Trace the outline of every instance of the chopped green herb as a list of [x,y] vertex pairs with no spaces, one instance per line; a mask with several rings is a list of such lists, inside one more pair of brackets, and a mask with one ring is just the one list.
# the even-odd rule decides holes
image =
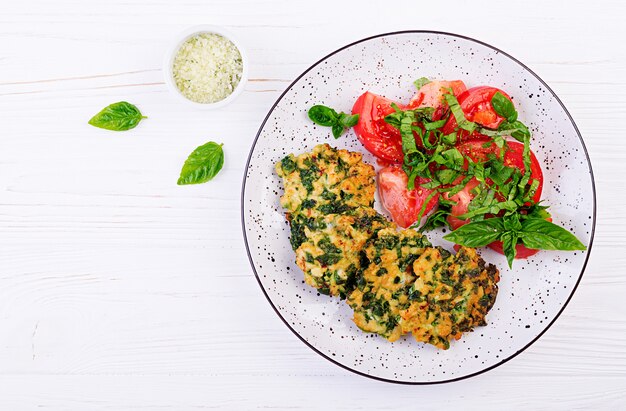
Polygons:
[[430,83],[430,81],[429,79],[425,77],[422,77],[414,81],[414,84],[417,90],[421,89],[424,85]]

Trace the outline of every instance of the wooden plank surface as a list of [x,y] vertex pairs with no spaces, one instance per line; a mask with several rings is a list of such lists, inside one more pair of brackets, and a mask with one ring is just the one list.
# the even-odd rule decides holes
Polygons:
[[[626,269],[623,177],[626,171],[626,51],[624,47],[626,4],[620,1],[432,2],[243,1],[37,1],[3,2],[0,30],[0,410],[41,409],[113,410],[146,409],[377,409],[439,406],[460,409],[626,409]],[[240,227],[240,184],[249,148],[266,111],[293,78],[326,53],[368,35],[405,29],[431,29],[468,35],[501,48],[527,64],[553,88],[570,111],[585,138],[596,176],[598,211],[596,237],[586,274],[572,301],[559,320],[536,344],[507,364],[471,380],[431,387],[398,386],[364,379],[326,362],[292,335],[270,308],[257,284],[247,260]],[[178,31],[199,23],[219,24],[237,33],[247,47],[251,62],[250,81],[237,101],[219,112],[195,111],[181,105],[168,94],[161,71],[164,54]],[[175,185],[183,161],[193,148],[209,140],[224,141],[227,155],[223,172],[208,185],[181,187]],[[113,134],[87,126],[88,118],[106,104],[121,100],[134,101],[149,118],[131,133]]]

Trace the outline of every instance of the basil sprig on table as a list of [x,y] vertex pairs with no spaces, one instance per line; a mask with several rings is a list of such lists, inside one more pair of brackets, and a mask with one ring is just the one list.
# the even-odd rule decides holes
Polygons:
[[337,113],[337,111],[329,107],[322,105],[313,105],[308,111],[308,117],[316,124],[327,127],[331,127],[333,136],[338,139],[348,128],[355,126],[358,122],[359,118],[359,114],[350,115],[343,112]]
[[557,225],[542,218],[525,218],[519,214],[513,214],[503,217],[496,217],[474,222],[464,225],[442,238],[467,247],[482,247],[499,240],[503,242],[503,248],[510,268],[516,255],[515,245],[520,243],[531,249],[556,250],[572,251],[577,250],[586,250],[585,246],[569,231]]
[[114,131],[125,131],[136,127],[142,119],[146,118],[135,105],[124,101],[121,101],[107,106],[89,120],[88,124],[96,127]]
[[188,157],[183,166],[177,183],[178,185],[197,184],[207,182],[216,176],[223,166],[224,161],[223,144],[219,144],[214,142],[209,142],[196,148]]

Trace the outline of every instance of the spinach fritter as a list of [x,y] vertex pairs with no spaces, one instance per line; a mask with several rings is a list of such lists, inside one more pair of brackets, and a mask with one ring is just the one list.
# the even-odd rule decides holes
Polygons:
[[472,331],[474,327],[486,325],[485,317],[495,302],[498,289],[499,273],[495,266],[486,264],[477,254],[475,249],[461,247],[455,255],[440,248],[427,248],[413,263],[413,272],[416,278],[408,289],[410,305],[400,311],[401,323],[403,333],[411,332],[416,340],[434,345],[439,348],[447,349],[451,339],[460,339],[463,332]]
[[284,193],[280,200],[281,205],[291,214],[299,214],[309,217],[316,217],[332,214],[343,214],[356,207],[363,206],[371,207],[374,203],[375,183],[375,172],[372,166],[362,162],[362,155],[359,153],[335,149],[326,144],[322,144],[317,146],[310,152],[295,156],[291,153],[276,164],[276,172],[283,179],[284,187]]
[[364,331],[377,333],[391,341],[397,340],[403,333],[401,325],[400,310],[409,307],[408,287],[414,282],[415,276],[412,270],[412,264],[430,245],[429,241],[421,234],[413,230],[396,231],[395,227],[379,231],[374,239],[368,243],[364,250],[365,256],[370,263],[357,280],[357,287],[348,297],[347,303],[354,309],[354,323]]
[[344,298],[354,311],[354,322],[362,330],[379,334],[391,342],[411,332],[417,340],[447,350],[452,339],[459,339],[463,333],[485,324],[485,316],[495,302],[500,272],[492,265],[486,265],[473,248],[462,248],[455,255],[440,247],[433,247],[425,236],[411,229],[398,231],[398,227],[373,209],[375,187],[373,167],[363,163],[361,154],[333,148],[326,144],[315,146],[312,152],[286,156],[276,166],[277,174],[283,178],[285,191],[280,200],[291,226],[291,245],[295,252],[297,265],[303,270],[305,282],[314,287],[321,293]]
[[432,344],[439,348],[448,349],[450,339],[459,339],[463,332],[471,331],[474,326],[486,325],[485,316],[495,302],[499,273],[493,265],[486,265],[473,248],[461,248],[455,256],[441,247],[432,247],[425,237],[411,229],[396,232],[392,229],[378,231],[377,238],[366,247],[365,252],[370,264],[357,281],[357,288],[348,296],[348,304],[355,310],[354,317],[355,324],[365,331],[377,333],[393,342],[404,334],[411,332],[418,341]]
[[362,269],[362,250],[366,242],[379,230],[393,225],[373,209],[368,207],[354,208],[349,214],[332,214],[316,219],[296,215],[291,221],[292,233],[292,244],[295,250],[297,265],[303,270],[305,282],[314,287],[321,293],[339,296],[343,299],[353,290],[356,278]]

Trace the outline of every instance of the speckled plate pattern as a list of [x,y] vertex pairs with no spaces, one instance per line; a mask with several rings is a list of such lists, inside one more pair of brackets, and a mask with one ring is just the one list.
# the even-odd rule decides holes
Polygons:
[[[374,158],[362,148],[352,131],[335,141],[328,128],[317,127],[306,117],[308,107],[321,103],[349,113],[358,95],[368,90],[401,102],[407,102],[415,91],[412,81],[423,76],[433,79],[462,79],[467,86],[490,85],[503,89],[513,97],[521,120],[531,128],[534,137],[531,146],[542,164],[545,180],[542,198],[550,205],[555,222],[573,231],[590,250],[595,223],[595,191],[591,167],[583,141],[571,117],[557,96],[542,80],[516,59],[491,46],[463,36],[436,32],[411,31],[379,35],[359,41],[337,50],[314,64],[293,82],[274,104],[260,128],[251,150],[244,178],[242,193],[242,225],[250,261],[262,290],[278,315],[299,338],[324,358],[359,374],[391,382],[425,384],[452,381],[476,375],[506,362],[536,341],[552,324],[564,309],[581,279],[590,252],[564,252],[542,251],[528,260],[517,260],[510,270],[504,257],[488,249],[480,250],[484,259],[497,265],[501,272],[500,291],[495,305],[487,317],[488,325],[466,334],[444,351],[417,342],[409,335],[391,344],[381,337],[360,331],[352,322],[352,311],[344,301],[319,294],[304,283],[302,271],[294,264],[294,254],[289,243],[289,228],[279,203],[282,187],[273,165],[289,153],[299,154],[325,142],[337,147],[363,152],[365,162],[375,165]],[[451,244],[441,239],[441,233],[429,233],[432,242],[451,249]],[[378,200],[375,207],[384,213]]]

